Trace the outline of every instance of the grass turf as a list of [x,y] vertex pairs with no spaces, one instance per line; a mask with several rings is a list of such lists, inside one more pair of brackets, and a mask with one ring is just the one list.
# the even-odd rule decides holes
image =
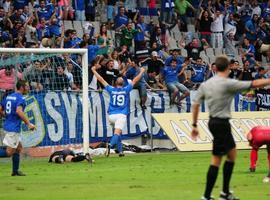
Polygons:
[[[7,159],[0,159],[0,200],[41,200],[45,199],[66,200],[79,200],[83,199],[100,200],[191,200],[200,199],[204,191],[206,172],[208,168],[210,159],[210,152],[174,153],[159,153],[127,155],[126,157],[120,158],[113,156],[108,158],[102,157],[96,157],[95,162],[92,167],[86,162],[77,163],[53,164],[47,163],[47,159],[41,158],[27,158],[22,160],[21,170],[28,175],[24,177],[10,177],[11,162]],[[262,180],[265,176],[267,172],[267,160],[265,150],[261,150],[259,156],[259,163],[256,173],[248,173],[249,163],[249,151],[239,151],[237,160],[231,185],[231,189],[243,200],[270,200],[270,183],[263,183]],[[222,170],[219,170],[219,176],[214,191],[214,196],[217,198],[222,186]]]

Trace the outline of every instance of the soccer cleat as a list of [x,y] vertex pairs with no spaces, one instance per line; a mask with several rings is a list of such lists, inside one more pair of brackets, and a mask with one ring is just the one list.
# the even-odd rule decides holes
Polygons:
[[233,192],[226,193],[222,192],[220,192],[219,200],[241,200],[239,198],[234,196],[233,193]]
[[256,168],[249,168],[250,172],[255,172],[256,170]]
[[125,155],[123,152],[121,153],[119,153],[119,157],[124,157]]
[[270,181],[270,177],[268,176],[264,178],[263,181],[265,183],[269,183]]
[[203,196],[202,198],[201,196],[201,200],[214,200],[214,197],[210,196],[212,197],[207,198]]
[[110,149],[111,147],[109,143],[106,143],[106,147],[105,156],[108,157],[109,157],[110,153]]
[[11,176],[26,176],[26,174],[22,173],[24,172],[18,171],[16,172],[12,172]]

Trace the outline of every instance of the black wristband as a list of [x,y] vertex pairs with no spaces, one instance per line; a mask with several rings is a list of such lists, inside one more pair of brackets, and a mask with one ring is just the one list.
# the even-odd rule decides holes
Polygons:
[[196,125],[198,124],[194,123],[191,125],[195,128],[198,126]]

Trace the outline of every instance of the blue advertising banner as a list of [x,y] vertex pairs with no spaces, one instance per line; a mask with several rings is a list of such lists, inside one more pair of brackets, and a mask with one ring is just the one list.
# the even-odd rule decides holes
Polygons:
[[[32,123],[36,125],[37,129],[34,131],[30,131],[22,124],[22,142],[25,147],[40,146],[48,146],[74,144],[79,144],[83,142],[82,123],[83,125],[82,112],[82,105],[80,93],[70,92],[44,92],[29,95],[26,99],[27,105],[25,111]],[[153,136],[160,139],[167,138],[158,124],[151,118],[151,113],[173,113],[190,112],[192,101],[196,91],[192,91],[190,97],[184,100],[181,107],[169,104],[169,96],[167,92],[162,91],[152,92],[148,91],[147,110],[141,110],[139,94],[137,90],[133,90],[130,95],[130,113],[128,117],[127,123],[123,131],[123,139],[139,136],[146,133],[153,132]],[[109,100],[109,95],[105,92],[90,91],[89,94],[89,106],[90,142],[105,141],[112,136],[113,130],[109,123],[107,115],[107,111]],[[255,101],[253,100],[248,102],[239,95],[237,95],[232,105],[232,111],[241,111],[243,106],[250,103],[249,110],[255,110]],[[207,108],[204,104],[201,108],[202,111],[207,111]]]

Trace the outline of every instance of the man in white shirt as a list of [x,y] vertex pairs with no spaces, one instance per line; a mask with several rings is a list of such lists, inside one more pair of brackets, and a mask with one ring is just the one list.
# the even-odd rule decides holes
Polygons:
[[220,10],[216,10],[214,14],[213,12],[213,17],[214,21],[211,24],[211,30],[212,34],[211,35],[211,39],[212,47],[215,48],[223,48],[223,33],[224,29],[223,22],[224,15],[222,14]]

